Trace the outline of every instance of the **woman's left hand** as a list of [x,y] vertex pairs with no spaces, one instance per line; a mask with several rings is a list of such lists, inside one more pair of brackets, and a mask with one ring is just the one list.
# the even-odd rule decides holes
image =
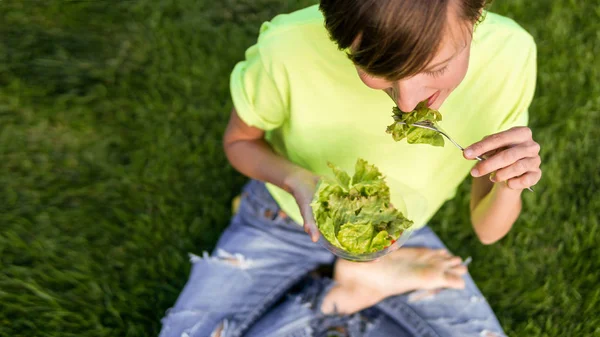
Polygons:
[[541,178],[542,172],[540,168],[541,160],[539,155],[540,145],[533,140],[531,128],[526,127],[514,127],[508,130],[485,137],[480,141],[473,144],[466,148],[463,154],[466,159],[475,159],[476,156],[483,156],[486,160],[478,162],[471,171],[472,177],[479,177],[496,172],[489,178],[494,182],[505,182],[506,186],[511,189],[520,190],[528,188],[536,184]]

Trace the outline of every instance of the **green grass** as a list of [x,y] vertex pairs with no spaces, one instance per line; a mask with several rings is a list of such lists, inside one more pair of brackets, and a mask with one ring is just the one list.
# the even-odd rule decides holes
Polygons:
[[[313,1],[261,0],[193,0],[65,1],[0,1],[0,298],[0,336],[156,336],[165,310],[172,305],[187,278],[189,267],[187,253],[211,249],[230,216],[230,201],[245,180],[229,167],[219,143],[231,106],[228,89],[228,73],[255,39],[260,23],[278,13],[303,7]],[[600,252],[599,247],[600,174],[596,158],[600,158],[600,6],[593,1],[508,0],[495,2],[494,11],[516,18],[537,39],[539,55],[538,91],[530,112],[535,137],[542,145],[544,177],[534,193],[524,193],[525,211],[511,233],[497,245],[481,246],[468,226],[466,182],[457,198],[446,204],[431,223],[443,239],[457,254],[474,257],[470,270],[511,336],[600,336]]]

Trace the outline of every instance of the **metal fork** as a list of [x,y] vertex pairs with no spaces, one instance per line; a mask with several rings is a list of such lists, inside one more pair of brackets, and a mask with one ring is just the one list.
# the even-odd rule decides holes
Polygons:
[[[422,122],[417,122],[409,125],[434,131],[439,133],[445,137],[458,148],[462,151],[466,150],[453,139],[437,125],[430,121],[420,121]],[[394,120],[399,124],[408,125],[410,124],[397,120],[400,118],[394,115]],[[485,159],[479,156],[475,157],[478,161],[484,161]],[[530,187],[526,188],[533,193],[533,189]]]

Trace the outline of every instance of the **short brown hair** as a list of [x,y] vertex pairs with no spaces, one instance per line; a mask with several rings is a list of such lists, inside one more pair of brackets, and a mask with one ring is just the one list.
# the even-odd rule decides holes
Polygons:
[[490,0],[321,0],[320,9],[324,15],[326,27],[333,41],[343,50],[350,48],[357,41],[359,42],[348,55],[353,62],[366,72],[372,75],[392,80],[396,80],[414,75],[422,71],[433,58],[440,44],[447,21],[447,14],[450,1],[458,1],[458,15],[467,22],[476,23],[480,18],[480,13]]

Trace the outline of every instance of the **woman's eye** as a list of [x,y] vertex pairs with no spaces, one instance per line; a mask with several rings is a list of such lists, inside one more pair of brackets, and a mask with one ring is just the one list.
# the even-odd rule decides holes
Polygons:
[[447,66],[443,68],[435,71],[425,71],[424,73],[429,76],[436,77],[438,77],[444,74],[448,68]]

